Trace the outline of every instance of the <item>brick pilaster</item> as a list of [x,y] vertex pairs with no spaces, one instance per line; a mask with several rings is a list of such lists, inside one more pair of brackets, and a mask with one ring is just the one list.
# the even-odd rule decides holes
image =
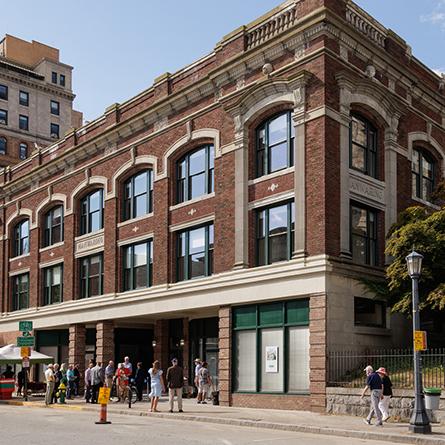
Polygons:
[[222,406],[232,406],[231,387],[231,311],[231,307],[221,307],[219,310],[219,401]]
[[309,327],[310,335],[310,400],[311,410],[318,412],[325,412],[326,406],[326,380],[327,376],[326,355],[326,318],[327,312],[326,295],[316,295],[310,297],[310,323]]
[[154,355],[153,353],[154,360],[159,360],[161,364],[161,368],[165,371],[170,366],[169,361],[168,352],[169,354],[169,329],[168,320],[157,320],[155,324],[154,335],[154,339],[156,342],[156,346],[154,349]]
[[117,277],[120,275],[117,272],[118,253],[117,248],[117,209],[118,207],[116,198],[105,201],[104,218],[105,223],[104,228],[104,294],[113,293],[117,291]]
[[97,362],[104,363],[109,363],[107,362],[114,359],[115,352],[114,337],[114,328],[113,321],[107,320],[97,322],[96,327],[96,354]]
[[69,326],[69,364],[75,365],[77,362],[80,366],[79,367],[80,374],[81,372],[80,385],[81,389],[83,388],[83,384],[84,380],[83,377],[86,365],[85,360],[85,353],[86,331],[85,325],[81,324],[74,324]]
[[75,216],[74,218],[74,213],[69,215],[64,216],[64,261],[63,268],[64,266],[63,283],[63,301],[68,301],[77,299],[79,295],[76,295],[76,286],[74,286],[74,280],[76,275],[76,264],[74,256]]
[[[31,308],[36,307],[41,305],[41,301],[39,301],[39,284],[40,280],[39,257],[39,251],[38,247],[36,248],[30,248],[30,256],[29,289],[29,307]],[[34,229],[30,230],[30,246],[40,246],[39,227]],[[31,219],[29,222],[31,223]]]

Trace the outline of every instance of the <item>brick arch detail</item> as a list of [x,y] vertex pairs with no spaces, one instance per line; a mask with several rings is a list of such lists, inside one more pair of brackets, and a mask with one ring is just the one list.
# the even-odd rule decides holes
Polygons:
[[88,188],[95,185],[102,186],[104,190],[104,195],[105,199],[109,198],[107,194],[107,178],[102,176],[91,176],[86,179],[79,184],[73,191],[68,201],[70,207],[66,209],[65,215],[69,215],[73,213],[74,205],[74,201],[78,198],[80,194]]
[[6,236],[8,240],[11,231],[11,227],[14,226],[18,222],[19,218],[22,219],[26,219],[21,217],[25,216],[29,218],[30,224],[30,230],[35,228],[37,226],[36,225],[33,221],[33,213],[31,209],[25,208],[21,208],[14,213],[14,214],[9,217],[6,223]]
[[38,227],[43,212],[45,212],[51,208],[50,204],[54,204],[55,207],[57,203],[58,204],[62,204],[65,215],[67,204],[67,198],[65,194],[57,193],[52,194],[42,201],[36,209],[36,224]]
[[412,161],[412,156],[415,143],[420,141],[425,142],[432,147],[437,151],[441,158],[441,164],[442,176],[445,171],[445,151],[443,147],[438,143],[438,141],[429,134],[424,132],[412,132],[408,134],[408,158],[411,163]]

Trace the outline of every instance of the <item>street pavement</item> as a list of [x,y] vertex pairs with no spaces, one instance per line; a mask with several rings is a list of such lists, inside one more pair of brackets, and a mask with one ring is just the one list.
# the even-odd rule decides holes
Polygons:
[[387,445],[388,442],[368,440],[294,432],[272,430],[208,423],[185,422],[178,420],[141,416],[131,416],[113,413],[111,425],[96,425],[97,413],[92,411],[52,409],[40,407],[29,408],[24,406],[0,405],[0,421],[1,435],[0,444],[16,444],[39,445],[70,442],[80,445],[92,444],[97,445],[148,445],[152,444],[191,445],[291,445],[355,445],[359,444],[372,445]]

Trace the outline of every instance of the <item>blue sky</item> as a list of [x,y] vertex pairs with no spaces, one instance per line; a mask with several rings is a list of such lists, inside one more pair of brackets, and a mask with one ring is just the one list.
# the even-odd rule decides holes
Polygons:
[[[3,0],[0,19],[0,36],[7,33],[29,40],[33,39],[60,48],[62,61],[75,67],[73,76],[74,90],[77,95],[75,107],[84,113],[86,119],[91,120],[101,115],[106,107],[115,102],[122,102],[151,85],[154,78],[167,71],[173,72],[211,51],[223,36],[239,26],[250,21],[279,4],[279,0],[184,0],[80,0],[58,3],[53,0],[23,0],[16,2]],[[445,71],[445,0],[357,0],[356,2],[382,23],[399,34],[412,46],[414,54],[431,68]]]

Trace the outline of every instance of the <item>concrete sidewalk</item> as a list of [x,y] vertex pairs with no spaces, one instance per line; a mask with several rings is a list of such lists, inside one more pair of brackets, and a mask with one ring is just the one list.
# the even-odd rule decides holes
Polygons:
[[[184,413],[169,413],[168,401],[164,396],[159,403],[160,413],[149,413],[149,403],[145,401],[135,403],[130,410],[127,404],[117,403],[109,403],[108,408],[108,419],[113,421],[113,414],[148,416],[178,420],[204,422],[290,431],[294,431],[348,437],[354,437],[358,439],[380,440],[389,442],[424,445],[445,445],[445,426],[433,425],[433,435],[413,435],[408,430],[408,423],[386,423],[383,427],[369,426],[364,424],[362,419],[357,417],[326,415],[303,411],[271,410],[246,408],[214,406],[210,404],[200,405],[193,399],[184,399]],[[49,405],[54,409],[78,410],[95,412],[91,420],[98,420],[99,405],[86,404],[82,399],[76,399],[64,405]],[[40,401],[23,402],[19,399],[0,402],[31,407],[45,407],[44,403]]]

